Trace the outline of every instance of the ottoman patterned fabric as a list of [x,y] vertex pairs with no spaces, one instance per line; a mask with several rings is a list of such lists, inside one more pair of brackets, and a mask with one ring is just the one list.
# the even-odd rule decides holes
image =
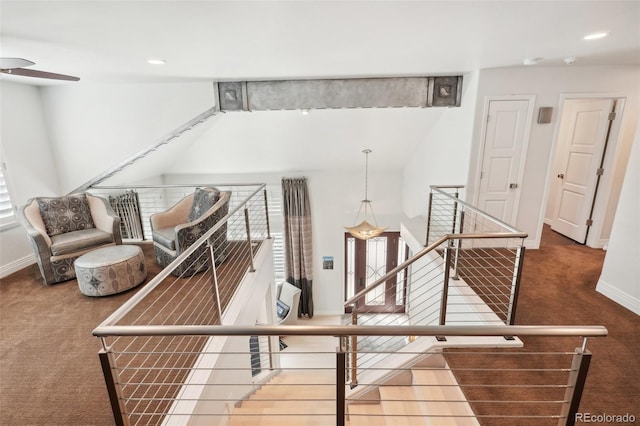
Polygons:
[[131,245],[118,245],[95,250],[78,258],[75,263],[76,276],[81,293],[88,296],[104,296],[119,293],[137,286],[146,279],[147,273],[144,256],[140,247]]

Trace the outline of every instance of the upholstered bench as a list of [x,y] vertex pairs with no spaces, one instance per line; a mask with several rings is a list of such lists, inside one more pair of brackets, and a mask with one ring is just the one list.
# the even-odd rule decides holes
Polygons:
[[88,296],[104,296],[119,293],[137,286],[146,279],[147,273],[144,256],[140,247],[133,245],[118,245],[95,250],[81,256],[75,261],[74,266],[80,292]]

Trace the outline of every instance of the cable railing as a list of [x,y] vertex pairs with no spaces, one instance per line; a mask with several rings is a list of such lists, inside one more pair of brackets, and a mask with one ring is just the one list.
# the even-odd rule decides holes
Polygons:
[[[109,391],[121,409],[116,415],[116,425],[157,424],[197,424],[234,426],[255,424],[336,425],[392,424],[533,425],[573,425],[592,354],[587,349],[588,338],[607,335],[606,328],[598,326],[350,326],[315,326],[101,325],[92,332],[104,343],[101,358],[106,365],[113,358],[140,357],[136,345],[112,345],[108,341],[137,339],[143,336],[151,342],[142,364],[131,363],[105,369]],[[408,361],[401,365],[368,367],[363,381],[354,389],[346,381],[347,358],[353,354],[344,344],[352,339],[368,337],[416,337],[425,346],[401,353]],[[507,341],[505,337],[516,336],[526,344],[504,345],[474,343],[472,339],[495,339]],[[251,338],[288,342],[289,346],[282,350],[275,344],[250,347],[247,343]],[[272,359],[272,366],[256,374],[255,356]],[[381,347],[369,352],[398,356],[397,350]],[[209,342],[197,351],[203,339]]]
[[[464,272],[463,251],[496,249],[496,240],[523,239],[526,234],[509,232],[445,234],[388,274],[386,280],[397,277],[407,289],[407,309],[378,322],[385,315],[363,312],[355,294],[352,326],[255,326],[273,323],[273,266],[268,252],[271,245],[265,186],[214,185],[233,194],[227,215],[93,331],[102,344],[100,356],[116,425],[251,425],[256,424],[337,425],[377,424],[385,419],[402,424],[443,424],[454,420],[456,424],[572,424],[590,360],[585,338],[607,335],[603,327],[554,327],[508,326],[496,304],[488,305],[466,282],[471,274]],[[153,213],[163,211],[194,189],[193,185],[126,188],[136,191],[140,212],[124,207],[127,216],[139,216],[143,225]],[[206,257],[207,268],[194,274],[171,274],[184,262],[201,262],[200,256]],[[223,226],[230,249],[222,261],[217,261],[217,234]],[[536,352],[523,347],[523,338],[539,347],[538,339],[553,349]],[[125,188],[99,187],[90,191],[115,196]],[[443,289],[442,282],[461,282]],[[475,213],[465,205],[467,217]],[[571,343],[559,345],[562,339],[571,339]]]
[[[102,326],[168,326],[221,325],[229,306],[241,285],[255,270],[254,262],[264,245],[270,245],[270,234],[265,186],[261,184],[247,185],[197,185],[214,187],[231,194],[226,214],[173,261],[103,322]],[[111,395],[114,412],[128,412],[163,413],[182,389],[182,385],[192,374],[194,365],[209,342],[207,337],[188,337],[176,335],[167,335],[159,338],[140,335],[132,338],[118,337],[102,341],[106,357],[101,358],[104,371],[117,375],[117,395]],[[139,201],[139,216],[147,228],[145,240],[152,236],[148,224],[151,215],[166,210],[195,189],[195,185],[169,186],[109,187],[93,187],[90,192],[119,199],[118,195],[125,191],[136,191]],[[145,417],[144,424],[157,424],[165,415]],[[269,360],[260,359],[258,364],[262,365]],[[142,243],[134,239],[127,243]],[[195,269],[191,265],[205,265]]]
[[[361,290],[344,303],[345,310],[352,313],[346,324],[375,326],[392,325],[483,325],[514,324],[524,253],[523,241],[526,234],[470,205],[459,198],[462,186],[432,186],[429,201],[426,247]],[[396,349],[400,349],[414,342],[410,339],[386,338],[381,337],[376,339],[366,338],[349,342],[350,347],[357,356],[350,360],[349,379],[352,385],[357,385],[359,372],[382,361],[385,357],[375,353],[367,353],[366,348],[390,345]],[[396,309],[381,312],[382,301],[400,293],[404,300],[402,313]]]

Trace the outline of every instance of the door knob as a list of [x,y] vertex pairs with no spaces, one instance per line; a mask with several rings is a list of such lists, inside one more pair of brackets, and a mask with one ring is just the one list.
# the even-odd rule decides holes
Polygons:
[[564,174],[560,173],[562,174],[558,174],[557,177],[561,179],[564,179]]

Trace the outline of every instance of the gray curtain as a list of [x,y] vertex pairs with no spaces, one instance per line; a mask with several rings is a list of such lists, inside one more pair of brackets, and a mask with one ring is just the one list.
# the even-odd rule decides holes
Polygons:
[[312,238],[310,202],[306,178],[282,178],[284,223],[285,227],[284,238],[287,280],[302,290],[299,306],[298,317],[306,315],[310,318],[313,316],[312,271]]

